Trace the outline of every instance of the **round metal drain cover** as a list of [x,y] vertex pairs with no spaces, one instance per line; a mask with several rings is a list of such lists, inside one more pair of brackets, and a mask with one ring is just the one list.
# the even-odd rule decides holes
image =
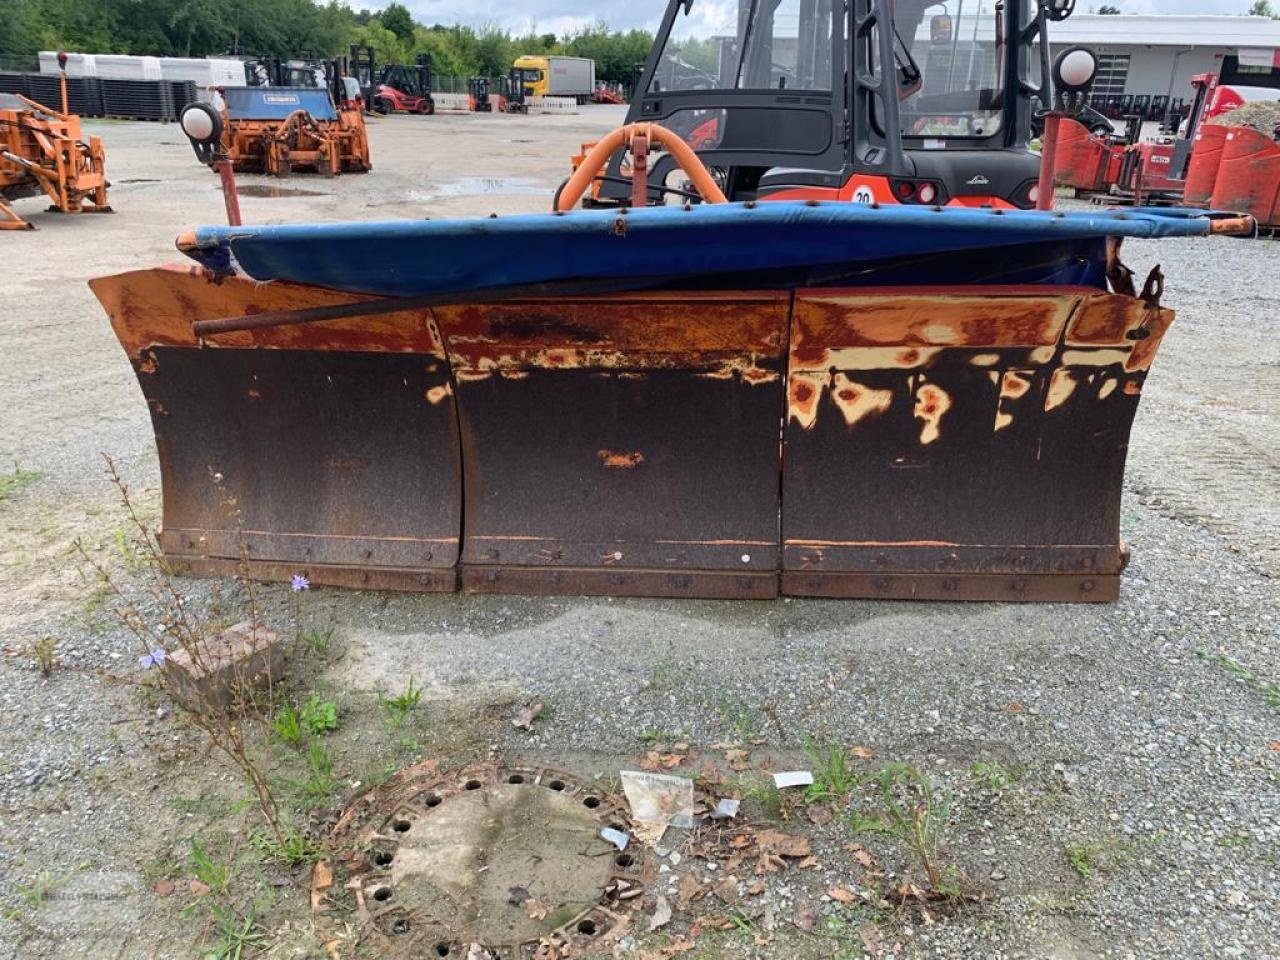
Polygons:
[[425,957],[465,959],[474,943],[483,946],[494,960],[527,960],[560,955],[559,946],[581,946],[609,930],[642,889],[638,850],[621,852],[599,835],[604,826],[626,830],[619,801],[591,785],[562,772],[540,768],[506,768],[488,765],[445,777],[408,777],[393,790],[378,792],[340,821],[356,844],[338,864],[341,883],[334,883],[335,897],[345,897],[364,930],[364,942],[375,941],[379,957]]

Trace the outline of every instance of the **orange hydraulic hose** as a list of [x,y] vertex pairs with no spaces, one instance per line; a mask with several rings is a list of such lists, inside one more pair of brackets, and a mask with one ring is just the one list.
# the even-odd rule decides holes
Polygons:
[[651,143],[660,142],[672,155],[706,203],[726,203],[727,199],[693,149],[675,133],[657,124],[636,123],[618,128],[596,143],[560,192],[555,207],[558,212],[567,212],[575,207],[598,174],[604,169],[610,158],[618,149],[630,143],[632,136],[646,135]]

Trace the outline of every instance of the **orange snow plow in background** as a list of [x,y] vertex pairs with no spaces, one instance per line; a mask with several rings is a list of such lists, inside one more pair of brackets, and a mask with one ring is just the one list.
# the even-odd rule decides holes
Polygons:
[[107,202],[108,184],[105,175],[105,154],[99,137],[84,139],[79,116],[58,111],[16,94],[0,94],[0,229],[34,229],[33,225],[19,216],[7,202],[30,196],[44,195],[51,201],[50,210],[64,213],[111,212]]

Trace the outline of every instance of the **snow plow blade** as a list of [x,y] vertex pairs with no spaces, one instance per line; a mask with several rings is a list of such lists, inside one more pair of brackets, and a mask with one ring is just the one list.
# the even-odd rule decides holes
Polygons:
[[[280,580],[303,571],[316,582],[378,589],[765,598],[778,594],[965,600],[1115,600],[1126,555],[1118,534],[1124,457],[1144,378],[1172,314],[1153,301],[1089,286],[1036,285],[648,292],[423,306],[292,283],[209,277],[202,269],[157,268],[93,281],[142,386],[156,433],[164,500],[162,547],[181,572],[224,573],[244,563],[255,576]],[[333,308],[356,314],[314,323],[275,325],[197,338],[191,321]]]
[[262,579],[285,579],[303,570],[317,583],[378,589],[455,590],[461,511],[457,423],[447,362],[429,311],[409,311],[353,321],[235,333],[205,343],[192,335],[192,321],[271,310],[317,308],[361,299],[357,296],[286,283],[263,285],[239,276],[212,283],[200,269],[156,268],[91,281],[135,370],[150,412],[159,455],[163,505],[160,545],[179,573],[226,574],[241,568]]

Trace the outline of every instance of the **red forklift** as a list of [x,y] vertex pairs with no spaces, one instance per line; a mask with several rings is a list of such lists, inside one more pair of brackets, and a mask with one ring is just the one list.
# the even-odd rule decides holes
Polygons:
[[[730,200],[842,200],[851,202],[1033,208],[1038,196],[1039,157],[1027,148],[1034,117],[1052,102],[1046,23],[1069,17],[1075,0],[998,0],[993,7],[952,0],[739,0],[736,35],[724,38],[710,58],[689,15],[695,0],[670,0],[631,101],[626,122],[654,121],[674,131],[695,150]],[[620,149],[598,181],[589,202],[625,204],[630,198],[629,159]],[[670,196],[692,199],[682,183],[668,183],[676,162],[665,152],[649,159],[648,202],[660,203]]]
[[371,110],[379,114],[404,113],[431,115],[435,113],[435,103],[432,93],[434,73],[430,54],[418,54],[413,65],[388,64],[377,70],[372,49],[352,46],[352,72],[358,77],[365,92],[365,100]]

